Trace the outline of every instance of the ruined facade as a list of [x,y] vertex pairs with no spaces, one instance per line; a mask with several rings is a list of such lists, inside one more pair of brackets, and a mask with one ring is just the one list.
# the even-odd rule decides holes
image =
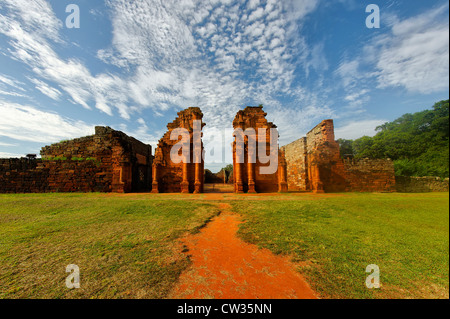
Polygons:
[[[168,130],[160,140],[153,156],[151,147],[123,133],[107,127],[96,127],[94,135],[61,142],[42,148],[41,153],[42,158],[0,159],[0,193],[80,192],[138,192],[203,193],[205,176],[202,136],[203,114],[199,108],[191,107],[180,112],[175,120],[167,125]],[[393,162],[388,159],[370,160],[341,159],[339,145],[335,140],[333,123],[332,119],[323,121],[309,132],[306,136],[279,149],[278,144],[278,133],[274,124],[267,121],[266,114],[261,107],[248,107],[238,112],[233,122],[234,130],[241,129],[244,133],[242,144],[235,138],[233,145],[233,171],[226,179],[222,174],[220,180],[233,184],[236,193],[257,193],[296,191],[331,192],[353,191],[364,192],[394,191],[396,182]],[[259,152],[265,147],[265,156],[271,145],[271,129],[274,129],[272,144],[278,152],[273,174],[261,171],[271,165],[260,158]],[[419,182],[404,182],[404,189],[414,188]],[[175,149],[180,160],[173,161],[170,154]],[[253,129],[254,135],[245,135],[246,129]],[[428,189],[437,188],[429,183],[421,188]],[[177,129],[184,129],[185,135],[179,135]],[[249,160],[249,156],[256,158],[255,162]],[[242,162],[236,159],[242,155]],[[188,150],[187,155],[182,150]],[[255,147],[248,147],[254,143]]]
[[[233,122],[234,129],[241,129],[244,131],[249,128],[254,128],[256,135],[253,137],[245,136],[243,145],[237,142],[237,137],[233,143],[233,177],[235,192],[240,193],[248,192],[249,193],[276,192],[287,192],[288,189],[286,177],[286,163],[283,152],[278,150],[278,142],[276,146],[278,153],[278,168],[274,174],[262,174],[260,168],[269,165],[261,162],[259,156],[256,156],[259,152],[259,148],[265,146],[261,143],[256,143],[256,148],[249,147],[249,139],[253,138],[257,141],[259,141],[258,129],[264,129],[266,133],[265,145],[266,152],[270,150],[270,129],[277,129],[273,123],[267,121],[266,117],[267,113],[262,110],[262,106],[257,107],[248,107],[238,112]],[[237,158],[239,152],[242,152],[244,161],[240,164]],[[256,157],[256,162],[249,161],[249,155]]]
[[89,192],[93,191],[121,193],[147,191],[151,190],[151,180],[152,151],[151,147],[123,133],[107,127],[96,127],[94,135],[61,142],[42,148],[41,153],[42,159],[0,159],[0,192],[7,193],[71,192]]
[[287,164],[287,179],[289,189],[293,191],[311,191],[319,193],[324,192],[342,192],[346,191],[367,192],[394,191],[395,187],[395,175],[393,162],[389,159],[371,160],[367,159],[358,161],[351,159],[341,160],[339,143],[335,140],[333,120],[324,120],[309,132],[306,136],[283,147]]
[[[201,130],[205,124],[202,123],[203,114],[199,108],[195,107],[191,107],[178,113],[178,117],[171,123],[167,125],[168,130],[160,140],[155,151],[155,156],[153,164],[153,171],[152,192],[155,193],[175,193],[179,192],[184,193],[202,193],[204,185],[204,173],[203,144],[201,140],[202,135],[195,132],[194,128],[195,124],[194,121],[199,121]],[[189,141],[182,147],[189,150],[189,158],[183,158],[182,162],[178,163],[174,163],[171,159],[171,150],[174,145],[180,143],[182,137],[180,136],[178,140],[171,140],[172,131],[179,128],[186,129],[189,133]],[[200,148],[196,150],[194,144],[200,145]],[[180,148],[179,155],[182,155]]]

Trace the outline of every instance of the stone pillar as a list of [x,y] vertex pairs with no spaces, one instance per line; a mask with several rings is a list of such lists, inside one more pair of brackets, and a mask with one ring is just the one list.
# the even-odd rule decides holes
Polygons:
[[189,193],[189,181],[188,177],[189,165],[187,162],[183,162],[182,169],[182,176],[181,189],[181,193]]
[[[189,193],[189,158],[187,157],[183,157],[182,170],[182,176],[181,189],[181,193]],[[183,149],[185,149],[185,148],[190,150],[190,144],[186,144],[188,145],[183,145]]]
[[202,159],[201,168],[201,193],[204,193],[204,178],[205,180],[204,173],[205,169],[204,166],[204,162]]
[[248,180],[248,193],[256,193],[255,187],[254,172],[255,163],[251,163],[250,160],[247,164]]
[[159,193],[158,175],[158,169],[157,164],[154,164],[152,168],[152,173],[153,177],[152,182],[152,193]]
[[[243,180],[242,168],[243,164],[241,163],[239,163],[237,155],[235,155],[235,168],[236,172],[235,175],[236,181],[235,179],[236,190],[235,188],[236,193],[244,193]],[[240,146],[236,145],[236,154],[239,147]]]
[[236,193],[244,193],[242,175],[242,164],[240,163],[236,163]]
[[287,170],[286,163],[281,163],[279,166],[279,192],[286,192],[288,191],[287,180]]
[[195,163],[195,189],[194,194],[202,193],[202,163]]

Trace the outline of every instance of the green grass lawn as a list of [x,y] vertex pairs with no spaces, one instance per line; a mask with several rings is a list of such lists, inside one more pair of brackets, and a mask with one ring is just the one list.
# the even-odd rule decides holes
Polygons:
[[[233,201],[233,209],[243,215],[246,223],[242,224],[239,234],[244,240],[269,249],[275,253],[291,255],[299,264],[299,271],[304,274],[313,288],[324,298],[449,298],[449,197],[448,193],[433,193],[429,194],[341,194],[307,197],[297,200]],[[365,280],[368,275],[365,271],[368,264],[377,264],[380,269],[381,289],[366,289]]]
[[[218,213],[217,201],[209,200],[203,195],[132,194],[128,195],[100,194],[33,194],[29,195],[0,195],[0,298],[165,298],[176,282],[181,272],[190,266],[178,239],[185,234],[195,232]],[[449,193],[426,194],[334,194],[328,195],[298,194],[249,196],[225,195],[225,202],[231,203],[233,210],[243,216],[246,223],[241,224],[239,234],[244,240],[269,249],[275,253],[291,256],[314,289],[324,298],[449,298]],[[377,290],[370,290],[365,287],[366,267],[369,263],[380,266],[382,288]],[[66,289],[66,267],[69,263],[79,265],[81,277],[81,289]]]
[[[190,201],[184,201],[167,198],[148,200],[141,196],[112,196],[101,194],[40,194],[36,195],[0,195],[0,298],[164,298],[189,263],[176,239],[186,232],[193,232],[219,211],[212,204]],[[81,289],[68,290],[65,285],[65,280],[68,275],[65,271],[68,264],[79,265]]]

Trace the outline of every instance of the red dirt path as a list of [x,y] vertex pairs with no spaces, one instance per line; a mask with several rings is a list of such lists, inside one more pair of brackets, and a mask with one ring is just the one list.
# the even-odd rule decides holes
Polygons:
[[179,283],[173,291],[170,298],[177,299],[185,298],[190,299],[313,299],[317,298],[312,290],[299,273],[295,271],[294,265],[286,258],[274,255],[269,250],[259,249],[254,245],[248,244],[236,237],[236,233],[241,222],[239,216],[230,212],[230,205],[221,203],[220,207],[222,214],[214,219],[198,234],[187,237],[182,242],[190,249],[186,254],[191,255],[192,265],[190,269],[181,275]]

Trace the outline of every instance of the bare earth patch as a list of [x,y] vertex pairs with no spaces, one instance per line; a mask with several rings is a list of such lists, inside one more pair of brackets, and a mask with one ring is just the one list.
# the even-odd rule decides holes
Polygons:
[[296,272],[295,267],[286,257],[277,256],[265,249],[258,249],[257,246],[246,243],[235,235],[241,222],[239,216],[231,212],[229,204],[219,204],[222,214],[214,219],[198,234],[189,236],[183,239],[183,244],[189,249],[187,253],[193,262],[190,269],[181,275],[179,282],[168,298],[177,299],[290,299],[317,299],[316,295],[298,272]]

